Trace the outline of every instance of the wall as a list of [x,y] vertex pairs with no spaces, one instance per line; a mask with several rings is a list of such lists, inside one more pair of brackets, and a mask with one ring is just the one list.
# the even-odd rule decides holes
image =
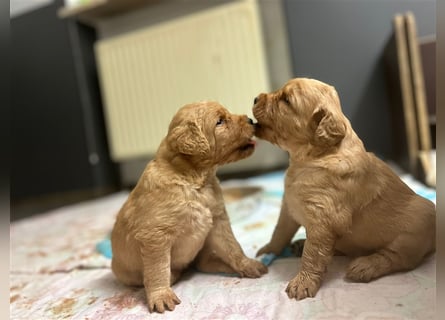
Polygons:
[[385,46],[392,32],[392,18],[394,14],[412,11],[416,17],[419,36],[435,34],[436,19],[436,2],[427,0],[417,1],[395,0],[382,1],[360,0],[353,1],[311,0],[284,0],[293,62],[294,75],[315,78],[334,85],[338,91],[342,102],[343,111],[351,121],[353,126],[369,150],[383,156],[389,156],[392,149],[388,94],[386,90],[385,71],[382,54]]

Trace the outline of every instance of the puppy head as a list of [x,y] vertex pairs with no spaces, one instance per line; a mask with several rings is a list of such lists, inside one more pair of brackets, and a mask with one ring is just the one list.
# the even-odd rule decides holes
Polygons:
[[260,94],[254,101],[253,113],[258,122],[255,133],[259,137],[277,145],[283,149],[290,152],[304,145],[309,145],[322,148],[328,148],[338,145],[345,136],[346,132],[346,120],[342,113],[338,94],[333,87],[317,80],[304,78],[297,78],[289,81],[279,90],[268,94]]
[[180,109],[173,118],[170,124],[166,141],[170,150],[186,157],[193,162],[212,165],[219,165],[239,160],[249,156],[254,152],[255,142],[253,139],[254,131],[253,121],[245,115],[236,115],[232,114],[221,105],[216,102],[208,101],[195,103],[186,105]]

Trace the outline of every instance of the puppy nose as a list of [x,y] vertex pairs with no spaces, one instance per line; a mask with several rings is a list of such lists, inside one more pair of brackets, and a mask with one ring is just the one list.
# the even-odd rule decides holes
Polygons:
[[254,123],[254,121],[250,118],[246,118],[249,120],[247,120],[249,124],[253,125]]
[[255,105],[258,101],[258,97],[255,97],[254,102]]

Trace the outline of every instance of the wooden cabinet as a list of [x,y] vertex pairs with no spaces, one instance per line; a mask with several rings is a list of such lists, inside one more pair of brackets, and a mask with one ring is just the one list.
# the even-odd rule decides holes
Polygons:
[[62,20],[57,17],[57,11],[63,1],[56,1],[52,4],[15,17],[11,19],[12,64],[11,69],[12,156],[11,167],[11,219],[15,218],[15,205],[29,199],[36,201],[54,195],[58,198],[78,192],[109,190],[115,188],[118,182],[118,176],[115,168],[109,157],[92,44],[96,39],[95,30],[71,21]]

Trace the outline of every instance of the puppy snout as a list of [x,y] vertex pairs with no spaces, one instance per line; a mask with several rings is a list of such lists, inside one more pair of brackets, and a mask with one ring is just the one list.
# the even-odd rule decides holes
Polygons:
[[254,107],[259,105],[265,103],[266,99],[267,99],[267,95],[263,93],[260,93],[259,95],[255,97],[254,102]]

